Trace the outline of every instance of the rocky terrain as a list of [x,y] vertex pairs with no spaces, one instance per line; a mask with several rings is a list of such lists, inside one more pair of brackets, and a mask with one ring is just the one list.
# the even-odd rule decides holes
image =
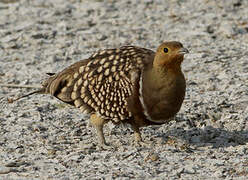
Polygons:
[[[142,1],[134,0],[91,0],[0,0],[0,179],[20,180],[35,179],[59,179],[63,180],[76,179],[248,179],[248,1],[244,0],[215,1],[207,0],[181,0],[159,1],[146,0]],[[186,56],[182,67],[187,80],[187,89],[186,96],[183,106],[173,122],[159,126],[146,127],[142,129],[142,136],[148,144],[142,147],[134,146],[131,137],[133,133],[129,126],[116,126],[109,124],[105,127],[106,140],[113,146],[113,150],[101,150],[97,148],[95,133],[87,118],[76,109],[59,101],[48,95],[41,95],[31,96],[11,104],[7,104],[7,97],[17,97],[33,90],[29,88],[21,88],[5,87],[9,84],[21,86],[39,86],[40,82],[47,78],[46,72],[58,72],[69,65],[87,57],[99,49],[114,48],[124,45],[131,44],[155,50],[160,43],[167,40],[176,40],[182,42],[191,52]]]

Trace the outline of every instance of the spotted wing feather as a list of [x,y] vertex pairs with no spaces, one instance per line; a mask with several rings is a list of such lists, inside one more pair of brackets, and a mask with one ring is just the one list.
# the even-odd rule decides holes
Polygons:
[[135,75],[135,80],[139,79],[136,72],[141,72],[144,66],[152,61],[154,56],[154,52],[150,50],[132,46],[125,46],[118,49],[109,49],[100,51],[94,54],[88,59],[77,62],[59,73],[50,78],[50,93],[61,100],[70,104],[74,105],[79,108],[85,113],[97,112],[102,118],[117,121],[127,119],[133,115],[127,110],[127,100],[133,93],[134,89],[133,75]]

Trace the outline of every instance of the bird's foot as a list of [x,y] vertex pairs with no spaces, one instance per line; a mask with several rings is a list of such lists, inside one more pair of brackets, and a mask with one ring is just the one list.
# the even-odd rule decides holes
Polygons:
[[134,141],[134,145],[137,147],[146,147],[150,146],[150,143],[142,141]]
[[139,147],[148,147],[152,144],[149,142],[147,142],[142,140],[140,132],[134,132],[134,146]]
[[99,150],[103,150],[110,151],[115,150],[115,147],[107,143],[100,143],[97,145],[97,149]]

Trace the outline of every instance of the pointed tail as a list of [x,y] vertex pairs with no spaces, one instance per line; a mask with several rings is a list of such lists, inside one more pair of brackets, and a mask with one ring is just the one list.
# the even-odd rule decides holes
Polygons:
[[52,77],[50,77],[42,83],[42,87],[37,90],[31,92],[27,94],[21,96],[14,99],[15,98],[10,98],[8,97],[7,99],[8,103],[12,103],[25,97],[27,97],[34,94],[46,94],[50,93],[48,88],[51,83],[55,78],[55,73],[47,73],[47,74]]
[[[36,90],[25,95],[19,97],[15,99],[9,98],[8,97],[8,101],[9,103],[13,103],[13,102],[23,98],[34,94],[50,94],[66,103],[73,104],[71,97],[71,93],[73,89],[74,82],[73,77],[71,71],[71,69],[63,71],[62,72],[57,74],[53,73],[48,73],[49,76],[51,76],[42,83],[42,87],[37,90]],[[62,91],[63,87],[66,91]]]
[[44,94],[45,92],[45,88],[41,88],[39,89],[29,93],[16,98],[15,99],[7,97],[9,98],[7,98],[8,102],[9,103],[13,103],[13,102],[28,96],[35,94]]

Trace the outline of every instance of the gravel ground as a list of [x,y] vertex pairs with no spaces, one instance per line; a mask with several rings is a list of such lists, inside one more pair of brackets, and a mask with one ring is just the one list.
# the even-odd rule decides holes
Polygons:
[[40,95],[32,96],[11,104],[6,103],[6,97],[13,97],[27,93],[31,89],[0,87],[0,179],[60,179],[64,180],[75,179],[230,179],[248,179],[248,173],[248,0],[213,0],[174,0],[166,1],[110,0],[106,1],[98,0],[87,1],[83,0],[0,0],[0,84],[38,85],[46,77],[45,72],[57,72],[77,61],[87,57],[98,49],[111,48],[129,44],[141,46],[155,50],[160,43],[166,40],[177,40],[183,43],[191,52],[186,58],[183,64],[183,69],[187,79],[187,93],[183,106],[173,122],[164,125],[142,128],[142,136],[149,145],[141,147],[134,146],[131,137],[133,133],[128,126],[115,126],[110,124],[105,127],[106,140],[113,145],[113,150],[100,150],[96,147],[94,130],[90,126],[86,117],[76,109],[63,103],[48,95]]

